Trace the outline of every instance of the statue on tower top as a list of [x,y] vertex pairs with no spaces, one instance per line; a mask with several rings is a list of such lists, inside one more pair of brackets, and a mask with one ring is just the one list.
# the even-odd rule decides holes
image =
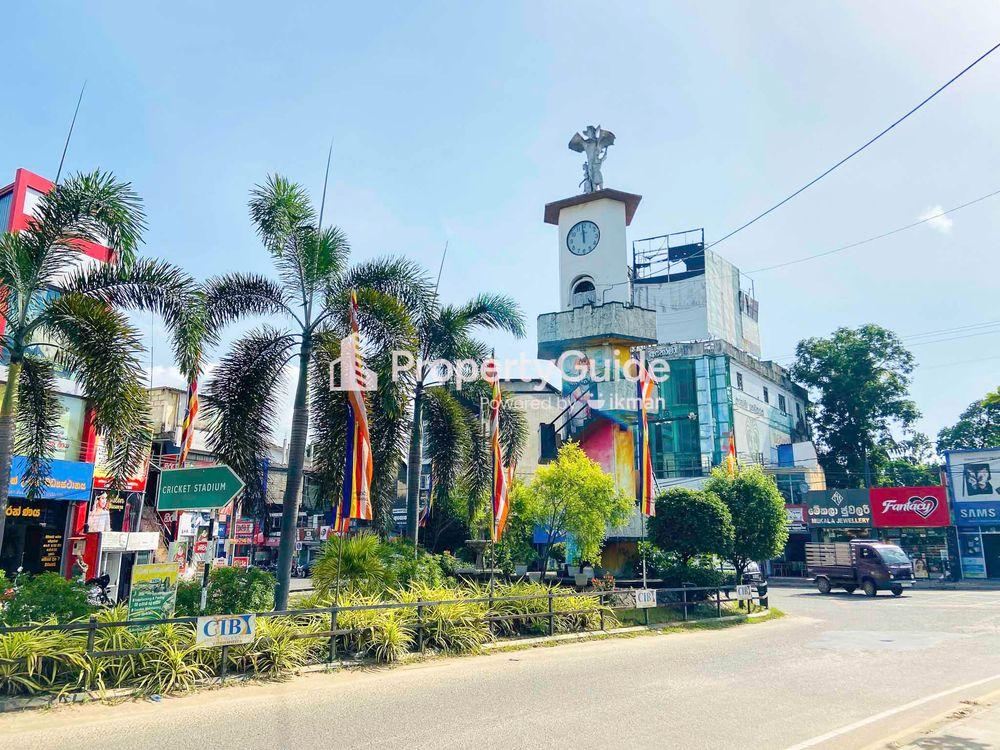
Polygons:
[[582,135],[578,132],[573,136],[568,145],[570,150],[586,154],[588,160],[583,164],[584,178],[580,184],[584,189],[585,194],[604,189],[601,166],[607,154],[607,148],[615,143],[615,136],[611,131],[602,129],[600,125],[596,126],[590,125],[585,128]]

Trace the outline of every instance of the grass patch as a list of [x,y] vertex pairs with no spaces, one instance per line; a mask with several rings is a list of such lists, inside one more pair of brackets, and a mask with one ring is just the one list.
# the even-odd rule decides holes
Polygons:
[[[648,609],[649,625],[683,625],[685,621],[683,607],[657,607]],[[688,605],[687,616],[687,621],[716,618],[718,613],[715,604]],[[617,613],[623,626],[644,625],[646,621],[642,610],[624,610]],[[755,608],[755,616],[750,622],[761,622],[783,616],[782,611],[770,608],[770,614],[765,615],[760,608]],[[731,604],[722,606],[722,617],[746,615],[746,610]],[[729,623],[723,622],[719,625],[728,625]]]

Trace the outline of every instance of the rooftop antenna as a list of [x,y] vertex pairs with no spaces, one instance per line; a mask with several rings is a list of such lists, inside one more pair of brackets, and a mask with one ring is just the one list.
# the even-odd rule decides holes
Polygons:
[[86,79],[82,86],[68,133],[65,141],[55,179],[54,183],[58,185],[68,148],[82,100],[87,83]]

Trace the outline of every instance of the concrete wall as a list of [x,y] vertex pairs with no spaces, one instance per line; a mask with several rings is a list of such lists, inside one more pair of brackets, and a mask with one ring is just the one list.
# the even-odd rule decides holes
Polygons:
[[707,312],[706,281],[704,275],[660,284],[636,284],[634,288],[634,299],[636,306],[656,311],[656,333],[658,342],[663,343],[706,339],[710,337]]

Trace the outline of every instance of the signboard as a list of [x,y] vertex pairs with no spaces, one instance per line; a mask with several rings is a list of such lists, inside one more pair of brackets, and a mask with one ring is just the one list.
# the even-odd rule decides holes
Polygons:
[[751,585],[736,585],[736,595],[738,601],[746,601],[751,599],[753,594]]
[[[106,443],[102,437],[98,436],[96,441],[95,452],[95,458],[93,466],[93,487],[98,490],[111,488],[113,477],[110,469]],[[125,478],[123,486],[119,490],[125,492],[145,492],[146,488],[149,465],[149,452],[134,473]]]
[[635,589],[635,608],[652,608],[656,606],[656,592],[652,589]]
[[232,559],[232,566],[239,568],[248,568],[250,560],[249,556],[234,556]]
[[785,504],[786,523],[789,533],[798,534],[806,534],[809,532],[808,525],[808,517],[807,506],[803,504]]
[[1000,445],[996,448],[990,449],[946,452],[949,482],[956,503],[969,501],[978,502],[990,500],[1000,501]]
[[241,479],[227,466],[220,465],[209,467],[162,470],[160,474],[160,482],[157,494],[157,511],[182,510],[207,510],[221,508],[228,504],[245,486]]
[[248,544],[252,542],[254,527],[254,521],[250,520],[239,520],[234,523],[234,539],[237,544]]
[[246,644],[252,642],[256,635],[256,616],[252,614],[233,614],[229,615],[204,616],[198,618],[196,628],[196,647],[202,648]]
[[812,490],[805,493],[804,498],[808,513],[808,523],[813,526],[844,526],[863,527],[871,525],[871,510],[868,489],[835,489],[833,490]]
[[950,516],[948,508],[946,487],[938,486],[925,487],[871,488],[870,493],[873,526],[882,528],[891,527],[941,527],[950,525]]
[[956,502],[954,508],[956,526],[990,526],[1000,525],[1000,501],[985,500],[972,502],[973,501]]
[[[89,463],[53,459],[50,464],[49,475],[36,495],[36,499],[68,501],[89,501],[94,479],[94,465]],[[27,467],[27,457],[16,455],[12,457],[9,493],[10,497],[27,497],[28,490],[21,481]]]
[[175,606],[179,567],[177,563],[161,563],[159,564],[138,564],[133,567],[128,616],[128,620],[145,619],[166,619],[172,616]]

